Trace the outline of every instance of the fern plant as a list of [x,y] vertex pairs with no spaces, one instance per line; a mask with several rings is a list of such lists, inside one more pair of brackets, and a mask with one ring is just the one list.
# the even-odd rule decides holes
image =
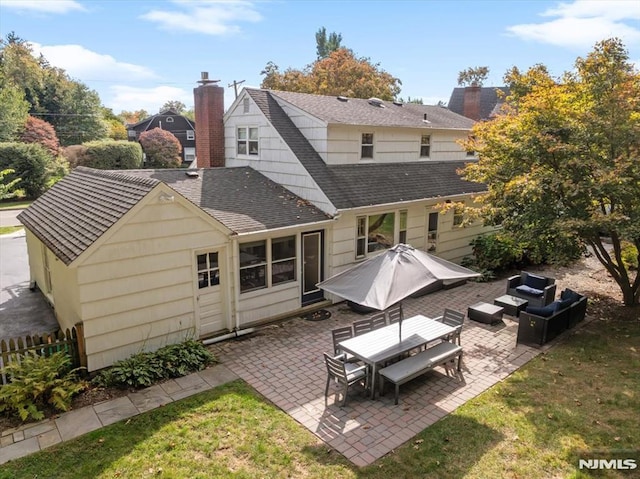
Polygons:
[[23,422],[29,419],[39,420],[44,418],[44,412],[40,409],[48,404],[58,411],[66,411],[70,408],[73,396],[85,389],[88,383],[79,379],[77,374],[81,368],[70,370],[70,358],[63,352],[58,352],[47,357],[30,354],[20,356],[20,361],[12,362],[1,370],[12,380],[0,388],[0,411],[18,415]]

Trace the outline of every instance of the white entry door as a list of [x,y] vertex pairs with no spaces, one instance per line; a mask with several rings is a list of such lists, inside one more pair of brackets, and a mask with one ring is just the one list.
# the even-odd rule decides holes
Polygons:
[[200,328],[199,333],[201,337],[227,328],[223,290],[222,279],[226,277],[222,273],[222,255],[218,250],[196,253],[197,281],[197,304]]

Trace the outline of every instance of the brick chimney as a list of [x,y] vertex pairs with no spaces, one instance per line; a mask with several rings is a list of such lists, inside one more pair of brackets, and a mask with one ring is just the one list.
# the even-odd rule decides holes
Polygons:
[[472,84],[471,86],[465,87],[464,91],[463,106],[463,115],[468,118],[478,121],[481,119],[480,109],[480,105],[481,87],[476,84]]
[[198,168],[225,167],[224,148],[224,127],[223,123],[224,107],[224,89],[216,84],[219,80],[209,80],[207,72],[202,72],[198,87],[194,88],[194,103],[196,127],[195,135],[197,164]]

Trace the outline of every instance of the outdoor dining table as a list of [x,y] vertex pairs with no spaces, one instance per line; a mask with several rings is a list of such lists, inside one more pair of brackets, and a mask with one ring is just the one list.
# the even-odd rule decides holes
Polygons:
[[375,398],[377,380],[376,376],[378,367],[390,360],[404,355],[412,350],[423,346],[429,343],[448,336],[454,332],[455,328],[422,315],[418,315],[402,320],[401,339],[399,335],[400,323],[394,323],[358,336],[346,340],[339,343],[339,348],[343,351],[351,354],[369,366],[371,370],[370,386],[372,399]]

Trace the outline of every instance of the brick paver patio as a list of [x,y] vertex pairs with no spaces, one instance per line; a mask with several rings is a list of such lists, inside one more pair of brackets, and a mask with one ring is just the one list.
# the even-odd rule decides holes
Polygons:
[[[333,351],[330,329],[350,324],[362,316],[351,311],[342,303],[328,308],[332,314],[331,319],[315,322],[294,318],[259,330],[255,333],[238,339],[210,345],[210,349],[222,363],[268,399],[358,466],[368,465],[404,443],[458,407],[506,377],[538,354],[540,350],[516,344],[517,321],[506,315],[502,324],[491,326],[466,319],[462,332],[463,360],[463,380],[447,374],[442,367],[401,386],[399,405],[394,405],[392,387],[387,387],[385,396],[372,400],[356,388],[350,389],[348,401],[344,409],[335,403],[336,396],[332,392],[325,404],[324,390],[326,379],[326,370],[322,353]],[[421,313],[432,318],[441,314],[445,307],[466,312],[468,306],[479,301],[491,302],[504,293],[504,280],[490,283],[468,283],[453,289],[443,290],[418,298],[410,298],[402,302],[406,318]]]

